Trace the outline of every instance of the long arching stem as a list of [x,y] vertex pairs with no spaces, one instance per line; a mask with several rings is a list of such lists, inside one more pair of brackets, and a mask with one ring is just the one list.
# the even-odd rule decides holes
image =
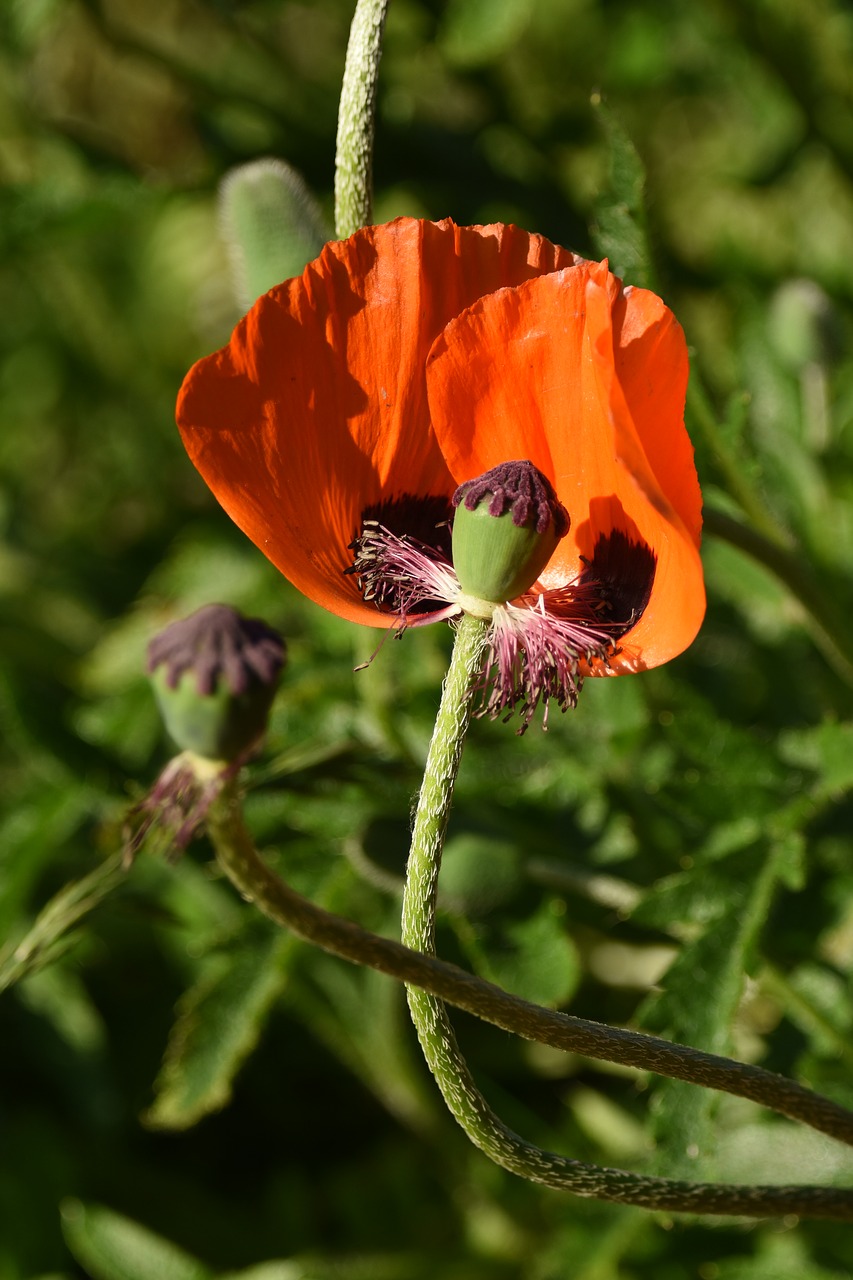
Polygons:
[[418,987],[467,1012],[506,1031],[562,1051],[578,1053],[594,1059],[618,1063],[748,1099],[853,1147],[853,1112],[795,1082],[761,1068],[632,1030],[614,1027],[550,1010],[530,1003],[446,961],[411,950],[395,940],[379,936],[310,902],[280,879],[258,855],[243,821],[239,795],[232,786],[216,803],[206,823],[221,867],[244,897],[257,905],[271,920],[314,945],[351,962],[369,967]]
[[576,1161],[532,1146],[506,1127],[483,1100],[459,1051],[443,1002],[447,1001],[502,1028],[558,1048],[631,1065],[750,1098],[853,1146],[853,1113],[799,1085],[764,1070],[649,1036],[538,1008],[432,955],[435,887],[450,802],[470,713],[470,688],[483,657],[483,625],[466,618],[460,624],[429,757],[416,820],[406,907],[405,935],[418,949],[378,936],[307,901],[279,879],[259,857],[244,824],[236,785],[230,783],[213,807],[206,823],[221,866],[246,898],[256,903],[271,919],[326,950],[394,976],[410,984],[412,1011],[428,1060],[453,1114],[476,1144],[501,1165],[521,1176],[581,1195],[651,1208],[698,1213],[773,1216],[788,1214],[853,1221],[853,1190],[808,1186],[746,1186],[693,1183],[644,1176]]
[[[772,1214],[815,1211],[804,1208],[805,1200],[815,1204],[813,1189],[688,1183],[603,1168],[540,1149],[518,1135],[502,1122],[480,1093],[460,1050],[443,1001],[426,991],[409,987],[409,1005],[425,1057],[449,1108],[470,1139],[497,1164],[530,1180],[585,1196],[662,1209],[712,1213]],[[403,943],[430,956],[434,954],[436,897],[441,856],[452,796],[471,713],[472,686],[481,669],[485,646],[485,625],[465,617],[457,628],[455,648],[442,693],[415,819],[403,903]]]

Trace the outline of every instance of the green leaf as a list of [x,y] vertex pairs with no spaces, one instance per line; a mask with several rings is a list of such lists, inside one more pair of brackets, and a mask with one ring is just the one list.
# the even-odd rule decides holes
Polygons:
[[156,1099],[143,1118],[150,1128],[187,1129],[203,1117],[225,1106],[230,1099],[234,1077],[257,1043],[267,1015],[284,986],[287,962],[294,942],[290,935],[264,922],[256,922],[228,951],[218,951],[206,958],[201,978],[182,998],[155,1089]]
[[89,993],[77,972],[69,966],[54,965],[31,974],[20,984],[19,995],[24,1004],[49,1022],[58,1036],[82,1056],[94,1055],[106,1047],[107,1040],[106,1027]]
[[93,1280],[212,1280],[213,1273],[199,1261],[173,1244],[128,1218],[104,1207],[84,1204],[76,1200],[66,1200],[61,1207],[63,1233],[69,1249]]
[[248,308],[256,299],[277,284],[301,273],[307,263],[316,257],[331,236],[319,207],[299,174],[284,162],[274,159],[262,159],[232,170],[221,183],[219,194],[222,227],[231,258],[237,296],[242,306]]
[[565,930],[561,915],[555,913],[555,902],[547,902],[533,915],[500,931],[498,944],[483,948],[478,968],[492,981],[520,997],[550,1007],[564,1004],[575,991],[580,979],[580,962],[575,944]]
[[238,1272],[229,1272],[221,1275],[217,1280],[307,1280],[308,1274],[302,1264],[284,1260],[271,1260]]
[[611,1160],[622,1162],[635,1162],[648,1156],[651,1144],[643,1125],[626,1108],[619,1105],[600,1091],[575,1083],[567,1099],[567,1103],[581,1131],[597,1143]]
[[[782,842],[743,851],[719,863],[700,862],[683,881],[683,888],[691,878],[696,899],[705,902],[709,924],[695,941],[685,946],[660,983],[663,991],[648,998],[638,1010],[638,1023],[651,1031],[714,1053],[726,1053],[730,1047],[730,1030],[738,1007],[758,932],[766,919],[772,893],[789,856],[787,845]],[[657,1165],[670,1176],[697,1176],[697,1158],[707,1159],[715,1147],[711,1124],[718,1097],[711,1091],[669,1080],[656,1089],[653,1105],[658,1152]],[[708,1177],[707,1167],[702,1168],[702,1177]]]
[[763,1234],[757,1243],[757,1253],[750,1257],[722,1259],[714,1273],[718,1280],[847,1280],[848,1272],[827,1269],[810,1258],[806,1241],[799,1233],[788,1230]]
[[[299,974],[288,990],[288,1005],[312,1032],[369,1089],[389,1113],[414,1130],[427,1131],[433,1118],[434,1099],[431,1089],[425,1088],[419,1062],[414,1055],[404,996],[399,984],[385,975],[369,969],[345,965],[336,957],[314,954],[309,983]],[[396,912],[388,922],[389,928],[396,926]]]
[[[774,839],[776,846],[776,867],[780,884],[793,892],[800,892],[805,886],[807,871],[807,841],[802,832],[794,830],[788,831],[782,830]],[[784,822],[788,812],[783,810],[780,816],[780,821]]]
[[652,283],[652,265],[645,214],[645,170],[636,148],[624,128],[599,96],[594,95],[593,106],[609,152],[608,180],[595,206],[592,236],[598,252],[609,259],[612,271],[627,282],[649,288]]
[[462,833],[449,839],[444,849],[439,890],[439,908],[460,911],[469,916],[484,914],[506,902],[519,890],[522,879],[519,854],[515,845],[473,833]]
[[12,927],[26,905],[34,884],[50,862],[56,858],[56,851],[67,842],[85,819],[91,816],[96,801],[88,788],[72,777],[61,776],[55,779],[35,779],[25,792],[16,792],[16,806],[10,808],[0,824],[0,938],[8,938]]
[[441,35],[441,45],[450,60],[460,66],[481,66],[495,60],[517,41],[529,23],[533,10],[532,0],[451,0],[447,7]]
[[[376,1254],[360,1253],[353,1256],[335,1256],[331,1258],[311,1253],[292,1260],[273,1260],[236,1272],[232,1272],[219,1276],[216,1280],[432,1280],[436,1274],[435,1261],[425,1254]],[[442,1277],[451,1275],[456,1280],[470,1280],[472,1273],[469,1266],[459,1271],[441,1266]],[[484,1274],[478,1270],[477,1276]]]
[[0,949],[0,992],[55,960],[75,941],[72,929],[88,912],[96,907],[106,896],[125,882],[126,874],[121,855],[114,855],[81,880],[69,882],[46,904],[23,938],[12,942]]
[[812,1052],[815,1056],[822,1055],[835,1061],[842,1060],[848,1069],[853,1068],[853,1044],[850,1033],[853,1015],[847,995],[847,984],[836,972],[820,965],[807,963],[798,967],[790,977],[767,965],[762,974],[762,985],[778,1001],[788,1018],[812,1039]]
[[782,736],[780,747],[783,758],[788,762],[815,772],[818,776],[814,786],[817,795],[823,797],[838,797],[853,788],[853,723],[828,721],[819,725],[800,730],[791,730]]

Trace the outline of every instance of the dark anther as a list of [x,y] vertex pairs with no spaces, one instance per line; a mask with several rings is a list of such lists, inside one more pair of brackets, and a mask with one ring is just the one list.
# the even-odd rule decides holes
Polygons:
[[398,553],[408,546],[438,563],[449,564],[451,555],[451,522],[453,511],[447,497],[433,495],[421,497],[405,494],[367,507],[362,512],[362,528],[348,547],[354,553],[352,563],[342,571],[354,577],[365,601],[372,601],[381,611],[399,613],[406,604],[405,612],[415,615],[429,613],[445,605],[445,601],[414,598],[410,567],[399,559]]
[[585,566],[577,586],[596,588],[600,600],[595,608],[614,639],[618,639],[634,626],[646,608],[650,597],[656,573],[657,556],[645,542],[632,540],[623,530],[615,529],[597,539],[592,556],[582,558]]
[[[400,537],[404,537],[437,552],[443,560],[449,561],[451,556],[451,527],[453,508],[445,495],[418,496],[405,493],[400,496],[370,505],[362,511],[362,526],[372,522]],[[356,537],[360,536],[362,530],[357,530]]]

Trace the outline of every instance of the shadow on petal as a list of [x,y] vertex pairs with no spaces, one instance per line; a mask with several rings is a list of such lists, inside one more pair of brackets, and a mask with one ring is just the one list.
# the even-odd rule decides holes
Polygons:
[[615,640],[625,635],[641,618],[650,600],[657,567],[657,554],[641,535],[634,521],[627,515],[618,497],[612,495],[606,498],[595,498],[590,503],[589,518],[580,525],[576,532],[584,567],[578,580],[578,586],[597,586],[605,607],[601,616]]

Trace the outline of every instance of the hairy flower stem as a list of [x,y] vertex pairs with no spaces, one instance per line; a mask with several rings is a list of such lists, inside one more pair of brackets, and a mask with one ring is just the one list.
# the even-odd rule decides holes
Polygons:
[[[428,753],[415,816],[403,899],[402,942],[414,950],[433,955],[435,948],[435,907],[438,877],[450,808],[466,735],[472,715],[472,689],[482,669],[487,649],[488,622],[464,614],[456,626],[453,653],[443,687],[441,700]],[[422,993],[410,989],[408,1002],[417,1004]]]
[[376,94],[383,30],[389,0],[358,0],[350,32],[338,116],[335,183],[335,220],[337,237],[344,239],[372,221],[373,182],[372,177]]
[[[772,1215],[790,1213],[820,1213],[824,1192],[803,1188],[688,1183],[604,1168],[545,1151],[521,1138],[500,1120],[481,1094],[460,1051],[443,1002],[431,993],[409,986],[409,1006],[426,1060],[453,1115],[475,1145],[502,1167],[529,1180],[584,1196],[659,1209],[724,1214]],[[442,850],[451,801],[471,712],[472,690],[485,653],[485,624],[464,616],[457,629],[454,651],[443,689],[416,814],[404,893],[402,937],[405,944],[428,955],[434,955],[436,897]],[[843,1210],[836,1199],[853,1200],[850,1192],[828,1192],[835,1202],[832,1212],[851,1213],[851,1206]]]
[[367,931],[351,921],[320,908],[288,886],[260,859],[243,821],[239,795],[233,782],[215,803],[205,822],[223,871],[246,899],[256,904],[268,918],[311,943],[346,960],[375,969],[434,994],[445,1001],[504,1030],[560,1050],[622,1064],[747,1098],[853,1147],[853,1112],[792,1081],[761,1068],[624,1028],[617,1028],[536,1006],[448,962],[412,950],[398,942]]
[[[434,956],[417,953],[393,940],[379,936],[310,902],[281,880],[259,856],[243,820],[239,790],[233,781],[220,794],[207,817],[207,827],[219,864],[236,888],[269,918],[309,942],[354,963],[369,966],[430,993],[511,1033],[564,1050],[633,1066],[751,1099],[853,1146],[853,1112],[769,1071],[637,1032],[607,1026],[535,1006]],[[760,1216],[790,1214],[853,1222],[853,1190],[827,1187],[746,1187],[680,1183],[565,1161],[574,1170],[590,1177],[584,1187],[550,1183],[594,1197],[673,1211]],[[471,1077],[462,1061],[463,1079]]]

